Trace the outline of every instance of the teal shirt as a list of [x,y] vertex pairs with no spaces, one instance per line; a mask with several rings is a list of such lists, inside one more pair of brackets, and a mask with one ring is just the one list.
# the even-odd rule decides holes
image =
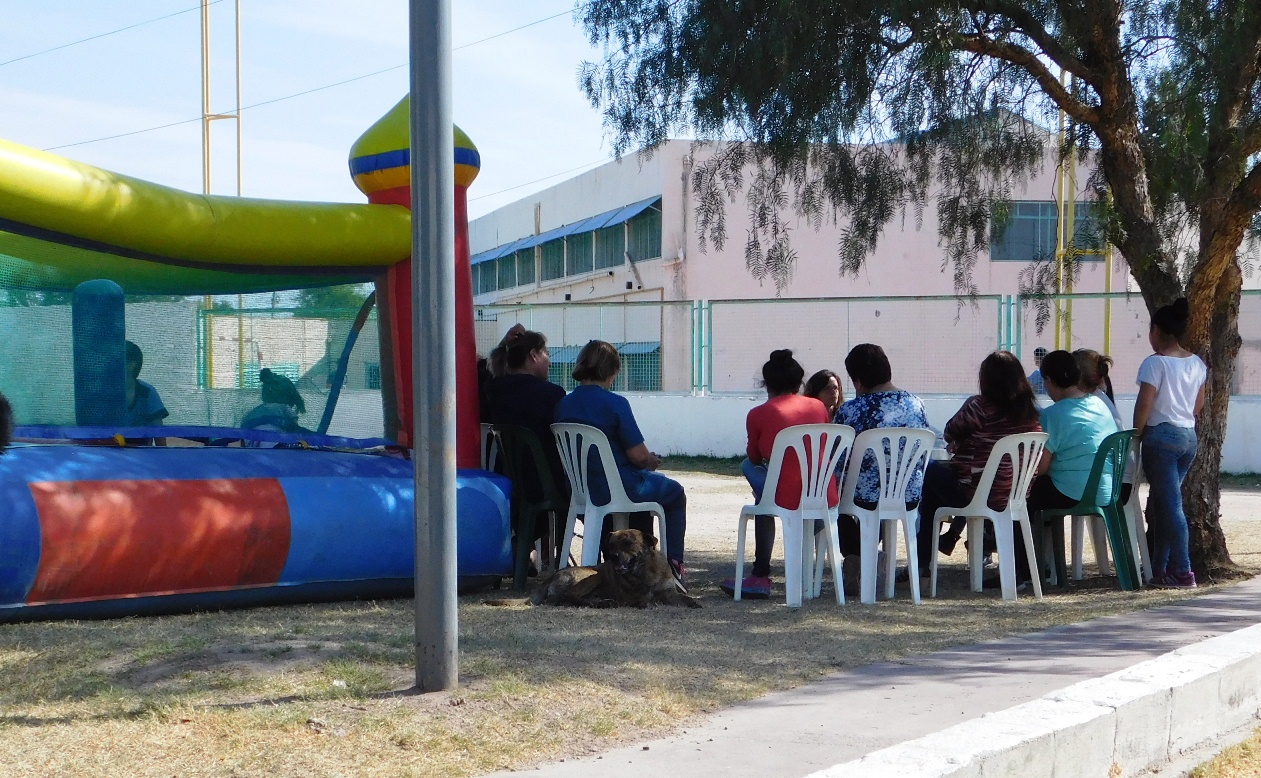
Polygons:
[[[1050,470],[1051,481],[1061,493],[1073,499],[1081,499],[1097,452],[1103,440],[1118,429],[1115,421],[1106,405],[1095,396],[1064,398],[1041,411],[1041,427],[1049,436],[1046,448],[1054,454]],[[1109,474],[1105,472],[1100,480],[1101,491],[1106,492],[1111,483]]]

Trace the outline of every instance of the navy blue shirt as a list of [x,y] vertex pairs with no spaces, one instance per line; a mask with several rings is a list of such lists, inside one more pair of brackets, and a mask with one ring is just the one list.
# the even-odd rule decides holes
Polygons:
[[624,397],[597,385],[579,385],[561,400],[556,409],[556,421],[587,424],[603,431],[609,440],[612,453],[624,482],[628,473],[632,473],[640,469],[630,463],[625,451],[644,443],[644,438],[638,427],[629,403]]

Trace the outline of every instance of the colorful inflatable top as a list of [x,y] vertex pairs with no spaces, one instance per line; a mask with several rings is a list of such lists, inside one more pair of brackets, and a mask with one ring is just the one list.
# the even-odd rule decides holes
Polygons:
[[[356,141],[350,164],[356,182],[370,196],[371,204],[299,202],[196,194],[129,177],[0,140],[0,286],[19,289],[68,291],[84,280],[109,277],[131,294],[211,294],[244,293],[367,281],[410,256],[411,233],[408,197],[397,197],[408,188],[408,98],[404,99]],[[456,185],[467,186],[477,174],[478,153],[465,134],[456,128]]]

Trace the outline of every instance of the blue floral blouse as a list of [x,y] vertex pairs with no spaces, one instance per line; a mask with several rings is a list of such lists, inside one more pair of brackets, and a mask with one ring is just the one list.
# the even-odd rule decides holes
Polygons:
[[[930,429],[922,400],[903,389],[861,395],[845,402],[838,408],[834,423],[849,425],[859,433],[875,428],[904,427]],[[869,452],[865,458],[855,493],[855,500],[875,503],[879,500],[880,486],[875,457]],[[915,474],[907,486],[905,496],[908,503],[918,503],[922,495],[923,470]]]

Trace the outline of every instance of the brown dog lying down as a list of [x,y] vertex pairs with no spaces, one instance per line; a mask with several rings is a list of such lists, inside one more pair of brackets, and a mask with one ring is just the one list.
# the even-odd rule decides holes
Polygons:
[[703,607],[696,598],[689,595],[674,575],[664,555],[657,548],[657,538],[650,536],[645,537],[639,530],[628,529],[611,532],[605,550],[605,561],[593,567],[571,567],[562,569],[541,583],[528,600],[534,605],[545,604],[604,608],[621,607],[645,608],[656,604],[697,608]]

